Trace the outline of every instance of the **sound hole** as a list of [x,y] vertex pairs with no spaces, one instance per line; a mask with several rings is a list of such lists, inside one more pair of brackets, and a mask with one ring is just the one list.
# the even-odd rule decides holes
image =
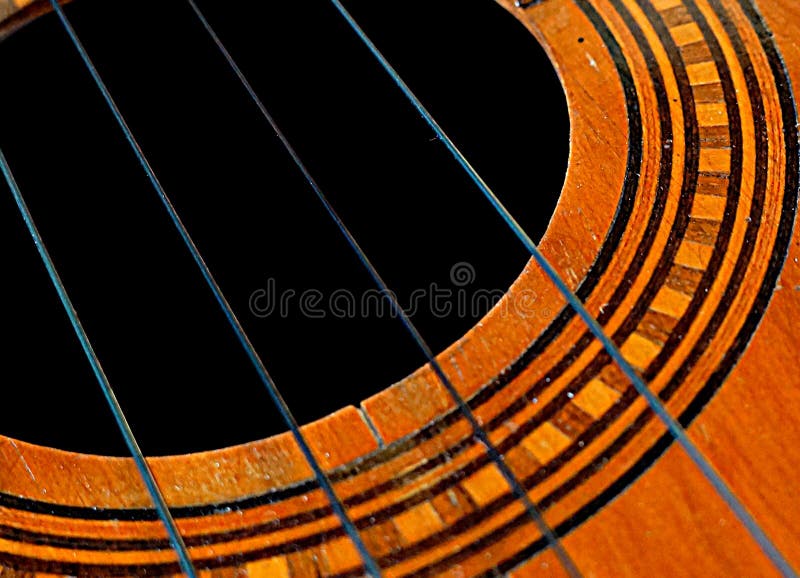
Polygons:
[[[307,422],[380,391],[420,366],[425,360],[388,307],[375,296],[372,283],[184,3],[158,3],[155,14],[129,3],[83,0],[68,7],[70,17],[200,249],[299,421]],[[59,24],[50,14],[12,36],[0,46],[3,122],[0,141],[93,343],[145,452],[152,455],[190,452],[240,443],[286,430]],[[492,296],[507,289],[527,261],[527,255],[429,129],[327,2],[256,2],[237,12],[230,3],[204,2],[200,4],[330,198],[436,351],[458,339],[487,312]],[[534,238],[542,235],[554,209],[565,173],[568,148],[568,120],[564,96],[551,64],[529,33],[495,3],[477,0],[449,3],[410,0],[402,3],[350,2],[348,7]],[[5,342],[2,434],[32,442],[82,452],[125,455],[125,447],[4,184],[0,210]]]

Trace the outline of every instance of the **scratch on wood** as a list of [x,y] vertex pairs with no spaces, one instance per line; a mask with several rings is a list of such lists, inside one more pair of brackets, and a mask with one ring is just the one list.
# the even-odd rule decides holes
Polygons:
[[26,461],[24,456],[14,441],[10,439],[10,444],[14,449],[20,459],[20,460],[28,474],[33,481],[38,483],[36,478],[33,472]]

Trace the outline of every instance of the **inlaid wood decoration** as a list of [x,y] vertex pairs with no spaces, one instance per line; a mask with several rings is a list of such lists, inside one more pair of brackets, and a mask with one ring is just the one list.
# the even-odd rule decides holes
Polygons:
[[[566,295],[534,256],[500,302],[475,327],[428,364],[386,390],[291,432],[221,450],[146,459],[157,487],[147,487],[135,459],[73,453],[0,436],[0,576],[152,576],[189,574],[220,577],[383,576],[796,576],[800,569],[800,340],[800,237],[795,225],[800,165],[795,87],[800,85],[800,4],[784,0],[498,0],[546,50],[567,94],[571,122],[569,167],[556,211],[538,248],[567,290]],[[22,34],[26,23],[54,9],[49,1],[2,0],[3,34]],[[535,294],[545,315],[514,314],[526,294]],[[604,340],[585,322],[582,311],[594,318]],[[66,23],[71,6],[58,7]],[[160,495],[170,511],[153,504]]]

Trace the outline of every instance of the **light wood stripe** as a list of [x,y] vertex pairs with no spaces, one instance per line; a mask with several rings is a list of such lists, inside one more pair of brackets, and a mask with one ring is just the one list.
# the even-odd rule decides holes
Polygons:
[[673,317],[679,318],[684,314],[690,303],[691,297],[667,287],[662,287],[656,295],[650,307],[652,310],[666,314]]
[[670,28],[670,32],[675,42],[679,47],[685,45],[704,41],[704,37],[701,30],[695,22],[686,24]]
[[684,240],[679,247],[675,257],[675,263],[691,269],[704,270],[707,268],[713,253],[714,247],[686,240]]
[[444,522],[434,507],[430,502],[424,502],[403,512],[394,518],[395,525],[400,535],[406,543],[413,543],[422,540],[446,527]]
[[722,173],[729,173],[731,166],[731,153],[730,149],[722,148],[700,148],[699,164],[700,170],[707,172]]
[[554,458],[571,443],[571,439],[558,428],[549,422],[546,422],[538,428],[523,440],[522,443],[542,464],[546,464]]
[[719,84],[720,80],[718,71],[715,62],[702,62],[696,64],[686,65],[686,73],[692,86],[711,84]]
[[627,339],[620,349],[626,360],[636,368],[643,369],[647,367],[653,359],[657,356],[661,349],[659,345],[651,341],[642,335],[634,332]]
[[289,578],[290,574],[289,563],[286,557],[276,557],[248,563],[245,568],[249,578]]
[[472,500],[478,507],[482,507],[506,493],[510,492],[510,487],[496,465],[492,463],[486,466],[462,482],[462,486]]
[[589,415],[597,419],[599,418],[619,400],[621,394],[598,379],[593,379],[575,396],[574,403]]
[[701,194],[695,195],[693,206],[691,210],[691,215],[697,218],[716,221],[723,221],[727,199],[723,197]]

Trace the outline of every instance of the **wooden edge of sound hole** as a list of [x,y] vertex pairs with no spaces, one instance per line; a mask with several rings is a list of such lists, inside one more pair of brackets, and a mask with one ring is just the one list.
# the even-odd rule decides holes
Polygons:
[[[609,84],[595,73],[598,65],[612,67],[611,56],[591,24],[579,14],[568,14],[575,21],[552,32],[546,21],[557,16],[546,6],[522,12],[506,2],[502,5],[517,15],[544,47],[560,77],[570,106],[570,163],[559,202],[540,248],[574,290],[580,285],[600,251],[613,221],[625,180],[626,155],[598,155],[598,149],[627,151],[626,110],[621,84],[612,80],[615,96],[598,105],[590,96],[599,83]],[[454,411],[454,404],[428,366],[423,368],[383,391],[365,400],[359,409],[351,406],[301,427],[320,463],[328,470],[357,473],[360,461],[380,461],[381,454],[399,455],[406,451],[403,442]],[[176,507],[229,501],[270,492],[312,478],[312,474],[288,433],[233,447],[185,455],[148,458],[170,504]],[[465,399],[470,400],[495,381],[548,326],[565,306],[563,298],[533,262],[529,263],[502,300],[472,330],[437,357],[445,371]],[[149,508],[150,498],[141,486],[131,460],[61,451],[0,436],[0,455],[18,462],[20,456],[40,473],[35,481],[28,475],[1,476],[3,491],[35,500],[61,504],[91,504],[101,508]],[[6,18],[0,26],[0,39],[50,10],[48,1],[38,0],[20,7],[7,3]],[[94,490],[111,477],[115,491],[103,494]],[[594,61],[575,57],[578,46],[584,52],[591,49]],[[531,189],[535,195],[536,181],[532,170]]]

